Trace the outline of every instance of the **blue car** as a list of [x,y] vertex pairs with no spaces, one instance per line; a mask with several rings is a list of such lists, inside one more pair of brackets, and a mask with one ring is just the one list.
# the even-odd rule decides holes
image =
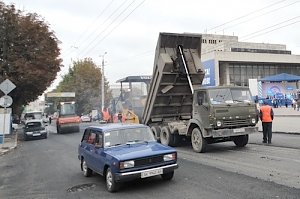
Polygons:
[[174,174],[174,170],[178,168],[177,159],[177,154],[176,150],[168,146],[163,145],[157,142],[154,137],[151,130],[148,126],[140,124],[125,124],[120,123],[116,124],[109,124],[101,126],[91,126],[85,129],[81,142],[78,149],[78,156],[84,176],[89,177],[95,172],[105,177],[107,190],[110,192],[116,192],[122,182],[128,181],[141,178],[145,178],[160,175],[163,180],[171,180]]

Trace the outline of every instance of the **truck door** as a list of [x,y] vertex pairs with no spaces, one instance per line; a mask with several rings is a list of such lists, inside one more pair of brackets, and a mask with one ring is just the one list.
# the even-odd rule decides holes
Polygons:
[[209,125],[209,116],[208,118],[210,111],[210,107],[208,102],[207,93],[204,91],[197,91],[196,93],[195,91],[194,100],[193,117],[194,119],[198,119],[200,122],[204,127]]

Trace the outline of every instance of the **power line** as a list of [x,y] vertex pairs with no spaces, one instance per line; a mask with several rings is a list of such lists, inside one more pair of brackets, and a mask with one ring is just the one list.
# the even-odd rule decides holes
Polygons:
[[[87,27],[93,24],[98,20],[96,19],[99,19],[112,4],[114,0],[111,0],[101,11],[99,15],[95,18],[93,22],[88,25]],[[83,31],[75,42],[67,51],[67,53],[69,49],[70,51],[74,50],[72,48],[74,47],[78,49],[78,47],[76,45],[79,39],[80,40],[87,32],[88,31]],[[89,35],[84,38],[87,38],[91,35]]]
[[291,21],[300,17],[300,16],[296,16],[296,17],[291,18],[287,20],[281,22],[265,28],[251,33],[241,37],[241,38],[245,38],[244,40],[248,40],[249,39],[245,39],[248,37],[252,38],[253,36],[251,35],[254,35],[260,32],[262,32],[269,29],[285,23]]
[[298,3],[299,3],[299,1],[295,1],[295,2],[289,4],[275,9],[271,10],[270,11],[257,16],[251,18],[238,23],[234,24],[230,26],[225,27],[221,30],[217,31],[217,32],[221,31],[225,31],[223,30],[228,29],[244,23],[247,22],[252,21],[252,20],[263,16],[274,12],[282,9],[295,4]]
[[251,12],[249,12],[249,13],[236,18],[231,20],[224,23],[211,28],[206,31],[210,31],[225,25],[237,20],[239,20],[255,13],[265,9],[273,6],[277,4],[281,3],[285,1],[288,1],[286,0],[280,0],[282,1],[278,1],[274,3],[264,7],[257,10],[255,10]]
[[[266,34],[273,31],[278,30],[282,28],[287,27],[294,24],[298,23],[300,21],[293,22],[279,27],[266,32],[265,32],[258,34],[257,33],[267,30],[273,27],[275,27],[281,24],[291,21],[300,17],[300,16],[296,16],[298,17],[294,17],[282,22],[276,24],[263,29],[258,31],[256,31],[245,36],[243,36],[240,38],[246,37],[246,39],[242,39],[241,41],[245,41],[250,39],[253,38]],[[217,45],[212,46],[212,48],[207,51],[203,53],[202,54],[202,55],[207,54],[213,52],[219,47],[223,46],[224,44],[225,43],[220,43]]]
[[[111,24],[112,26],[114,22],[119,19],[120,16],[129,9],[129,7],[137,0],[134,0],[122,10],[108,25],[98,34],[94,37],[94,39],[90,41],[87,45],[87,47],[83,50],[82,54],[85,55],[91,51],[89,50],[87,50],[90,46],[91,45],[95,42],[98,38],[99,37],[106,31],[107,31],[109,27],[110,28]],[[123,2],[113,14],[108,17],[106,21],[104,22],[108,21],[108,19],[110,19],[114,13],[120,9],[124,4],[126,2]]]
[[140,3],[128,14],[115,26],[104,36],[96,43],[94,43],[93,47],[88,51],[86,52],[89,53],[91,51],[104,40],[119,26],[130,16],[133,12],[143,4],[146,0],[144,0]]

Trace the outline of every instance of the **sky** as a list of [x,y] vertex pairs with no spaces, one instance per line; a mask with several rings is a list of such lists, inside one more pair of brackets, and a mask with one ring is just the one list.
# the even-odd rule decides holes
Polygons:
[[1,0],[6,4],[15,4],[16,8],[28,13],[36,13],[43,17],[60,42],[61,56],[63,60],[61,71],[48,89],[49,91],[57,86],[62,76],[66,74],[73,60],[81,60],[88,57],[101,67],[104,59],[104,74],[110,85],[115,85],[117,80],[131,75],[152,75],[155,49],[159,32],[190,33],[202,33],[239,36],[239,41],[278,44],[285,44],[287,49],[292,51],[292,54],[300,54],[300,0],[228,0],[224,1],[218,0],[187,0],[183,1],[175,0],[60,0]]

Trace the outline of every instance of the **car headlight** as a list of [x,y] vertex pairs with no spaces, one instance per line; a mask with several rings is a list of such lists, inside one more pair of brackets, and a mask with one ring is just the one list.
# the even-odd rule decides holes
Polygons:
[[252,118],[251,121],[252,124],[255,124],[256,123],[256,119],[254,118]]
[[169,161],[176,160],[176,153],[171,153],[173,154],[167,154],[163,156],[163,160],[165,161]]
[[221,121],[217,121],[216,123],[217,127],[221,127],[222,123]]
[[120,169],[123,169],[130,168],[134,167],[134,160],[132,160],[128,161],[120,162]]

